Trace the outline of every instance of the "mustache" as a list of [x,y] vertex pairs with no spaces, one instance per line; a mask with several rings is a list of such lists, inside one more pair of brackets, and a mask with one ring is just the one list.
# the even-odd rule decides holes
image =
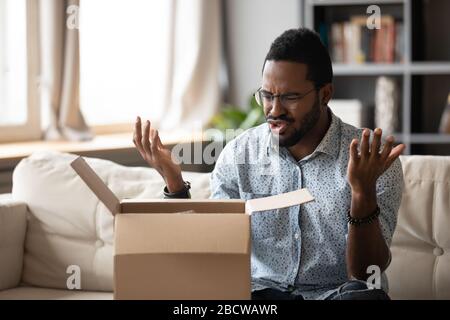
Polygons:
[[280,115],[279,117],[267,116],[266,119],[267,122],[272,121],[283,121],[291,123],[295,121],[294,120],[285,115]]

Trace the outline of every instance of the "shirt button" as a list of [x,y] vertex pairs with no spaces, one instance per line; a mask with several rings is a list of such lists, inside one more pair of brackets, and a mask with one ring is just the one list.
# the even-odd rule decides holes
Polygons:
[[102,248],[100,247],[104,246],[104,242],[101,240],[97,240],[95,243],[96,248]]
[[295,239],[297,239],[298,241],[299,237],[299,233],[295,233],[294,235]]

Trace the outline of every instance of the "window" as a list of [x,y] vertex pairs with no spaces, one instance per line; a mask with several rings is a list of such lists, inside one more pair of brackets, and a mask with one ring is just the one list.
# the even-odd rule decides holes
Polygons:
[[23,125],[27,119],[27,91],[26,34],[26,7],[25,0],[0,0],[0,126]]
[[169,35],[170,1],[160,0],[106,0],[86,1],[82,0],[80,4],[80,103],[83,114],[89,126],[116,125],[134,122],[137,115],[157,121],[162,115],[162,108],[165,97],[169,56]]
[[39,139],[41,134],[39,123],[40,119],[38,97],[38,81],[37,26],[38,22],[36,12],[38,12],[37,1],[17,0],[0,0],[0,142],[6,142]]

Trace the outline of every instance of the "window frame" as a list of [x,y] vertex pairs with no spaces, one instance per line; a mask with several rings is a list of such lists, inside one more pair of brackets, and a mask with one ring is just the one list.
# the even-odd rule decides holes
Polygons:
[[26,45],[27,67],[27,119],[25,123],[20,125],[0,125],[0,143],[37,140],[41,139],[42,133],[40,123],[41,119],[40,116],[39,73],[39,61],[40,57],[39,52],[39,8],[38,1],[32,0],[26,0]]
[[107,135],[111,134],[128,133],[132,133],[134,130],[134,123],[112,123],[114,124],[94,125],[90,126],[90,127],[95,135]]

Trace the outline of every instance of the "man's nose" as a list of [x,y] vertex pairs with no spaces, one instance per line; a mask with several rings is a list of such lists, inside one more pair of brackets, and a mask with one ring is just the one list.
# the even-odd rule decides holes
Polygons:
[[270,111],[271,116],[272,116],[275,118],[285,113],[282,105],[281,100],[279,96],[275,97],[274,96],[272,103],[272,107]]

